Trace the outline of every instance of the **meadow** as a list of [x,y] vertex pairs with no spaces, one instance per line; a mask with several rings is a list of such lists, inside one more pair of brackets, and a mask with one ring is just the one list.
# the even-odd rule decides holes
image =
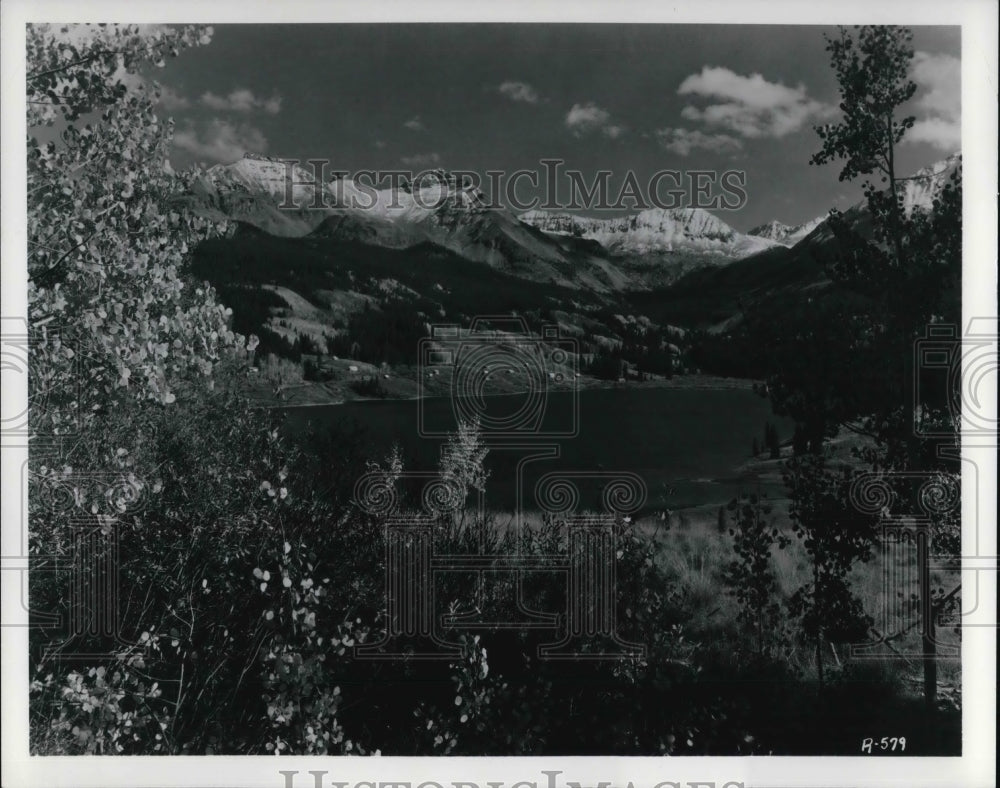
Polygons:
[[[646,642],[660,661],[668,638],[666,663],[693,669],[697,677],[672,678],[634,709],[642,717],[657,696],[686,698],[696,709],[720,703],[719,719],[701,723],[703,741],[688,752],[856,753],[866,729],[906,738],[914,752],[946,754],[957,751],[961,696],[959,631],[943,622],[937,631],[941,653],[954,648],[954,658],[940,660],[939,709],[933,725],[922,711],[920,642],[915,601],[918,590],[915,548],[875,541],[869,560],[856,563],[847,580],[874,624],[864,637],[851,641],[823,640],[824,678],[819,677],[814,644],[802,636],[800,621],[789,611],[793,594],[812,579],[812,561],[792,528],[780,465],[792,456],[789,424],[771,414],[769,403],[748,389],[685,390],[623,389],[581,391],[578,436],[564,441],[561,455],[543,461],[517,485],[516,461],[525,451],[492,449],[482,462],[490,472],[481,500],[470,499],[462,524],[437,543],[441,551],[468,544],[473,529],[496,556],[528,542],[530,553],[545,544],[566,550],[564,521],[544,513],[526,496],[542,473],[556,469],[570,473],[595,472],[593,479],[573,477],[581,491],[579,512],[599,512],[600,472],[619,470],[640,474],[650,491],[646,505],[619,530],[622,587],[618,615],[621,628],[634,642]],[[437,468],[443,442],[419,435],[416,401],[368,401],[328,407],[289,409],[286,430],[348,429],[377,457],[398,444],[407,470]],[[766,519],[788,543],[770,550],[775,615],[762,644],[746,626],[729,572],[734,559],[734,517],[727,505],[741,494],[761,494],[769,511]],[[437,597],[452,599],[474,619],[487,611],[513,613],[515,573],[498,568],[476,582],[471,573],[449,573],[436,584]],[[513,680],[537,634],[482,630],[495,667]],[[775,425],[784,444],[779,459],[752,455],[752,444],[766,420]],[[565,588],[529,571],[527,583],[540,589],[532,608],[564,604]],[[832,460],[856,466],[857,437],[841,434],[827,446]],[[449,398],[423,402],[432,427],[448,429],[453,410]],[[932,585],[946,592],[958,585],[958,573],[948,569],[932,570]],[[601,688],[603,678],[568,678],[557,671],[548,679],[572,687],[580,680]],[[548,740],[546,752],[576,753],[571,741]],[[568,406],[568,394],[556,394],[552,405]],[[748,741],[729,738],[745,729]],[[617,703],[614,713],[628,715]]]

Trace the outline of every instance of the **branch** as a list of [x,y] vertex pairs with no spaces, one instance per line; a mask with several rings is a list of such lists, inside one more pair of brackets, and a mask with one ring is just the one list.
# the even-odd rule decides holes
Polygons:
[[82,246],[86,245],[96,234],[96,232],[90,234],[88,237],[65,252],[54,264],[35,276],[28,276],[36,283],[45,286],[45,280],[49,277],[53,275],[70,254],[71,254]]
[[839,423],[839,425],[856,434],[870,437],[876,440],[880,440],[880,437],[875,433],[866,430],[857,425],[847,421],[843,421]]
[[26,80],[29,83],[49,75],[61,72],[82,64],[110,55],[114,55],[125,54],[121,52],[108,50],[108,51],[99,52],[84,58],[44,71],[37,72],[27,75]]

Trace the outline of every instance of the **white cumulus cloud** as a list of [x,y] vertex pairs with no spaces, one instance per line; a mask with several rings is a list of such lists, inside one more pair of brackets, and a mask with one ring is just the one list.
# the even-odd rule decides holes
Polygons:
[[624,126],[612,123],[611,114],[591,101],[583,104],[574,104],[566,116],[565,124],[574,136],[580,137],[593,132],[599,132],[613,140],[619,137],[627,131]]
[[441,160],[439,154],[435,152],[424,153],[401,157],[402,163],[411,166],[431,166],[439,164]]
[[741,75],[727,68],[704,66],[700,73],[690,75],[683,80],[677,91],[679,95],[687,95],[707,99],[711,102],[701,107],[691,104],[686,106],[681,113],[685,119],[723,128],[746,138],[779,138],[799,130],[807,121],[832,114],[833,108],[809,97],[804,85],[793,87],[769,81],[760,74]]
[[191,103],[189,99],[167,85],[160,85],[160,97],[159,104],[164,108],[168,110],[183,109],[190,107]]
[[204,93],[199,100],[202,105],[217,111],[231,111],[247,113],[259,110],[272,115],[280,113],[282,99],[277,94],[269,98],[258,97],[251,90],[244,88],[237,88],[225,96],[221,96],[209,91]]
[[916,121],[904,138],[904,142],[917,143],[921,142],[929,144],[941,151],[949,153],[957,152],[961,145],[961,129],[959,121],[936,117],[930,117]]
[[505,81],[499,85],[498,90],[501,94],[513,101],[534,104],[538,103],[540,99],[538,92],[534,87],[527,83],[516,81]]
[[904,141],[913,143],[924,142],[951,154],[961,146],[961,66],[959,58],[944,54],[935,54],[919,51],[913,57],[911,77],[918,87],[915,102],[916,109],[923,114],[905,136]]
[[415,116],[403,123],[404,128],[414,132],[421,132],[426,131],[426,128],[419,116]]
[[240,158],[246,152],[264,153],[269,143],[264,134],[257,129],[244,124],[236,125],[222,119],[214,119],[206,123],[198,124],[189,123],[182,129],[175,132],[173,139],[174,144],[177,148],[187,151],[200,159],[228,163]]
[[734,137],[724,134],[707,134],[699,130],[692,130],[684,128],[667,128],[657,129],[654,133],[662,148],[686,157],[694,150],[699,149],[719,153],[732,153],[743,148],[742,143]]

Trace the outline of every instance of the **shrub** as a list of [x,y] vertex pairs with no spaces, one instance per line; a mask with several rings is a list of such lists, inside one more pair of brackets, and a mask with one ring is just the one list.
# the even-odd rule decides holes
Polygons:
[[862,515],[852,503],[849,492],[854,473],[846,466],[837,471],[829,468],[824,454],[811,454],[789,460],[782,470],[790,500],[789,512],[793,529],[809,556],[812,567],[812,579],[797,590],[789,601],[790,612],[801,620],[803,635],[814,642],[817,675],[821,683],[824,679],[822,642],[861,642],[866,638],[873,619],[865,613],[861,602],[851,590],[847,577],[856,562],[870,560],[875,536],[875,523],[873,517]]
[[380,379],[377,375],[367,376],[350,384],[353,391],[361,396],[365,397],[382,399],[388,397],[389,393]]
[[724,578],[731,595],[735,596],[740,606],[740,619],[755,635],[757,655],[762,656],[768,652],[775,639],[775,633],[780,622],[780,608],[776,599],[777,581],[771,562],[773,548],[784,549],[791,542],[766,517],[772,511],[762,496],[755,494],[745,494],[729,503],[728,510],[732,512],[735,525],[730,531],[736,556],[727,566]]

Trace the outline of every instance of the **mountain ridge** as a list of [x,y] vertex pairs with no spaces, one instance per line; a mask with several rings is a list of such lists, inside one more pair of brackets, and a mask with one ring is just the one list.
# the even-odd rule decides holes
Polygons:
[[[478,262],[522,279],[607,294],[668,286],[695,269],[724,267],[775,249],[791,248],[809,240],[827,242],[833,236],[824,215],[794,227],[773,220],[742,234],[712,212],[700,208],[650,209],[612,218],[539,210],[515,214],[504,208],[490,206],[477,187],[443,170],[428,171],[415,183],[404,180],[384,189],[342,176],[319,182],[312,172],[289,160],[249,153],[233,163],[215,165],[196,179],[186,199],[194,210],[213,217],[233,219],[279,237],[354,241],[389,249],[406,249],[427,241],[457,254],[457,258]],[[955,154],[901,180],[904,210],[929,209],[949,176],[959,164],[961,155]],[[867,208],[863,200],[843,212],[849,221],[864,225]]]
[[681,208],[671,209],[653,208],[621,217],[603,218],[588,217],[568,213],[533,210],[520,214],[520,220],[552,234],[567,234],[598,241],[613,254],[640,254],[654,252],[685,252],[736,258],[762,251],[772,245],[768,239],[757,239],[739,232],[709,211],[699,208]]
[[488,206],[480,190],[437,170],[418,184],[402,183],[399,188],[378,189],[345,177],[319,183],[309,171],[291,162],[249,154],[235,162],[213,166],[197,179],[187,199],[191,209],[211,216],[235,219],[277,236],[295,238],[315,235],[333,240],[357,240],[384,248],[403,249],[428,241],[468,259],[529,280],[606,292],[643,286],[641,282],[606,262],[598,251],[560,242],[523,223],[506,209]]

